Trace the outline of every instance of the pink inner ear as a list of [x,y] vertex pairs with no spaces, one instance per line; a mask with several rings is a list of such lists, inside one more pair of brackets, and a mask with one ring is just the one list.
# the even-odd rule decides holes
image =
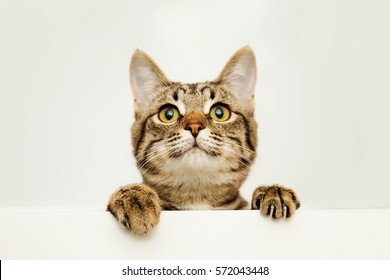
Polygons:
[[248,59],[244,59],[238,61],[233,65],[231,70],[225,78],[224,84],[235,96],[242,104],[245,109],[253,110],[254,102],[254,94],[256,83],[256,65],[254,61],[248,61]]
[[169,83],[162,71],[158,67],[156,63],[145,53],[138,50],[133,55],[130,66],[130,80],[133,96],[134,96],[135,104],[134,104],[136,113],[141,115],[147,111],[149,107],[152,100],[157,93],[156,89],[163,83]]
[[256,82],[257,75],[256,64],[255,58],[253,52],[247,47],[242,49],[235,53],[225,66],[221,74],[219,79],[221,79],[225,87],[231,91],[239,101],[242,101],[243,106],[247,109],[253,110],[254,102],[254,94]]

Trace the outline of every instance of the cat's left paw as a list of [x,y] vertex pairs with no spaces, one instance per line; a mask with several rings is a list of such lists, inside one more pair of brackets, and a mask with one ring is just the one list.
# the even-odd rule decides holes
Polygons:
[[291,217],[294,213],[300,206],[300,202],[297,196],[293,190],[282,186],[276,185],[272,185],[270,186],[261,186],[256,189],[253,194],[252,201],[252,209],[260,210],[261,214],[275,218],[273,219],[287,218]]

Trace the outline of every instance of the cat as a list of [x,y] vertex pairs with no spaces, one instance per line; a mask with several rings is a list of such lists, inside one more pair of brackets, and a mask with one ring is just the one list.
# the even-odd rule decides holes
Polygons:
[[235,210],[252,208],[260,211],[261,214],[277,219],[288,218],[300,207],[299,199],[293,190],[278,185],[262,186],[255,189],[250,207],[240,195],[239,189],[246,178],[256,156],[257,134],[257,125],[254,118],[254,93],[257,75],[255,56],[250,47],[243,47],[232,56],[223,69],[218,78],[210,82],[187,84],[170,81],[151,58],[144,51],[136,50],[132,57],[130,65],[130,82],[134,99],[135,121],[132,127],[132,144],[137,166],[143,177],[143,183],[123,186],[111,196],[107,208],[121,225],[138,235],[150,232],[158,224],[161,210],[230,209]]

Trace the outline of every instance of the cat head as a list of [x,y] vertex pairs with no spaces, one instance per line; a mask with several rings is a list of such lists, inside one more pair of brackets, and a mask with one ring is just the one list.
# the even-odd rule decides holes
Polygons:
[[246,175],[255,156],[257,140],[255,121],[253,117],[254,107],[254,95],[256,80],[256,65],[254,53],[249,47],[243,47],[236,52],[226,64],[218,77],[214,81],[191,84],[180,83],[170,81],[151,58],[143,51],[138,50],[133,54],[130,66],[130,79],[132,92],[134,97],[135,121],[132,130],[132,142],[138,166],[144,176],[155,174],[169,174],[180,168],[189,170],[220,171],[227,171],[232,172],[238,169]]

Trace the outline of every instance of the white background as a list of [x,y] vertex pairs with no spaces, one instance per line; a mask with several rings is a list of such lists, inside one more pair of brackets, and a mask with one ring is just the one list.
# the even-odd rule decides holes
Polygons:
[[259,156],[249,178],[241,189],[248,200],[254,188],[259,184],[280,183],[295,189],[307,208],[390,208],[390,184],[388,179],[390,155],[390,96],[389,76],[390,68],[389,4],[385,1],[115,1],[19,1],[0,1],[0,208],[5,209],[104,209],[109,196],[120,185],[141,181],[131,151],[129,131],[134,114],[128,76],[128,66],[132,52],[138,47],[150,54],[173,81],[192,82],[214,79],[232,54],[239,48],[249,44],[256,53],[259,71],[256,97],[256,117],[260,126]]

